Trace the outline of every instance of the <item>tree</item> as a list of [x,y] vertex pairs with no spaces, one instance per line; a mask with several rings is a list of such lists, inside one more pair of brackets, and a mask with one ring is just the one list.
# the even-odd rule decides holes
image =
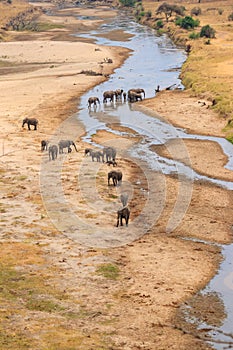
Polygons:
[[185,10],[186,9],[182,6],[172,5],[165,2],[159,6],[155,14],[164,13],[166,20],[167,23],[169,19],[171,17],[173,13],[176,13],[178,15],[183,15]]
[[207,26],[204,26],[201,28],[200,37],[213,38],[215,38],[215,30],[211,27],[209,25],[205,25]]

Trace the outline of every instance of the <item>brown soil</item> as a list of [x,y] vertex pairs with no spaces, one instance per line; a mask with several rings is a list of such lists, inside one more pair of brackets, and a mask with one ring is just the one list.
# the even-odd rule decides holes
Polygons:
[[[108,75],[125,60],[128,54],[127,50],[120,48],[106,48],[72,39],[67,35],[74,29],[93,28],[93,21],[89,25],[76,18],[77,14],[84,14],[82,9],[56,11],[56,16],[50,18],[43,15],[41,19],[64,24],[66,28],[39,33],[11,33],[11,42],[1,43],[4,65],[0,78],[1,100],[1,129],[2,151],[0,160],[1,182],[1,254],[0,261],[2,269],[0,295],[1,305],[0,348],[5,349],[125,349],[178,349],[206,349],[211,348],[202,340],[206,337],[185,322],[180,307],[206,285],[217,270],[221,259],[220,249],[216,245],[200,243],[198,239],[219,243],[230,243],[232,239],[232,198],[228,190],[202,183],[188,183],[182,188],[178,178],[144,170],[144,165],[128,157],[127,150],[137,138],[121,137],[102,131],[93,136],[94,142],[104,145],[111,143],[118,148],[117,168],[122,170],[125,181],[129,182],[133,188],[130,200],[131,217],[129,227],[115,228],[116,218],[115,212],[119,205],[117,188],[107,185],[107,173],[111,167],[93,162],[84,155],[85,144],[79,137],[86,132],[74,115],[77,110],[78,98],[91,87],[104,80],[105,76],[88,76],[77,73],[83,70],[99,71],[101,63],[106,56],[113,60],[113,64],[104,64],[104,74]],[[171,123],[196,133],[221,136],[223,124],[211,110],[198,104],[197,100],[184,93],[170,92],[160,94],[154,99],[142,101],[139,108],[150,109],[150,113],[157,113]],[[188,141],[184,142],[188,150],[189,160],[197,171],[216,178],[231,179],[231,173],[222,167],[226,161],[220,148],[213,143]],[[49,162],[47,153],[41,154],[39,142],[43,139],[55,139],[61,136],[67,138],[75,136],[78,151],[60,156],[57,162]],[[222,303],[215,295],[192,302],[198,315],[209,305],[214,305],[218,325],[224,317]],[[39,126],[37,131],[22,129],[22,119],[27,116],[39,118]],[[173,231],[168,233],[169,220],[179,196],[183,199],[184,207],[178,209],[176,218],[181,219],[172,224]],[[142,209],[146,206],[155,217],[147,231]],[[95,9],[97,15],[105,20],[115,15],[114,11],[100,9]],[[77,226],[74,216],[90,227],[88,232],[82,232],[82,226]],[[61,186],[65,200],[61,203],[54,201]],[[93,15],[93,9],[86,9],[84,13]],[[168,144],[160,152],[167,155]],[[89,189],[83,197],[82,185]],[[89,244],[79,244],[83,237]],[[114,247],[113,238],[121,242]],[[103,238],[104,233],[110,233],[110,237]],[[72,221],[70,217],[67,208],[72,212]],[[197,241],[182,238],[197,238]],[[121,126],[114,125],[117,129],[122,130]],[[148,191],[150,200],[145,196]],[[94,237],[91,244],[90,235]],[[43,185],[47,186],[44,193]]]

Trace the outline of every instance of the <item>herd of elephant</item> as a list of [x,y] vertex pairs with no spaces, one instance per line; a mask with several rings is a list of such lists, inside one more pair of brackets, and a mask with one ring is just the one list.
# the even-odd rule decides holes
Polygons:
[[64,149],[67,148],[67,152],[71,154],[72,150],[71,146],[73,146],[77,153],[78,152],[77,148],[73,140],[60,140],[58,143],[58,145],[54,144],[53,144],[49,146],[49,141],[45,140],[42,140],[41,143],[41,150],[42,152],[46,150],[47,151],[48,149],[49,159],[50,160],[55,160],[57,157],[59,152],[59,154],[60,154],[64,153]]
[[[112,104],[115,101],[123,100],[125,103],[127,99],[130,103],[135,102],[136,102],[145,98],[145,90],[141,88],[138,88],[134,89],[129,89],[127,93],[122,89],[104,91],[103,96],[103,103],[107,103],[109,100]],[[88,108],[90,109],[92,105],[93,105],[95,109],[99,103],[100,106],[100,100],[98,97],[94,96],[95,97],[89,97],[88,102]]]
[[[110,166],[111,165],[113,165],[113,167],[117,166],[116,157],[117,152],[115,148],[110,146],[106,147],[104,147],[102,151],[100,150],[93,150],[89,148],[85,148],[85,156],[90,155],[93,161],[101,162],[105,163]],[[121,227],[122,225],[123,227],[123,218],[125,221],[126,226],[129,226],[128,225],[130,214],[130,210],[128,206],[127,205],[128,200],[128,196],[126,193],[122,193],[120,197],[121,202],[123,206],[122,208],[117,211],[117,222],[116,226],[118,227],[120,222]],[[112,180],[113,187],[121,184],[123,175],[121,171],[119,170],[113,170],[109,172],[108,173],[108,187],[110,184],[110,180]]]
[[[90,148],[86,148],[84,152],[84,156],[90,155],[93,161],[101,162],[105,163],[109,166],[117,167],[116,156],[117,152],[115,148],[109,146],[102,149],[104,150],[94,150]],[[49,140],[41,140],[41,152],[48,151],[49,156],[49,160],[56,160],[58,153],[62,155],[67,147],[67,152],[71,153],[72,151],[71,145],[78,152],[77,148],[73,140],[60,140],[58,144],[53,144],[49,145]],[[122,227],[123,225],[123,218],[125,221],[127,227],[130,215],[130,211],[127,205],[128,197],[126,194],[121,194],[120,199],[123,207],[117,211],[117,222],[116,226],[119,227],[119,222]],[[122,172],[118,170],[113,170],[108,173],[108,187],[110,184],[111,179],[114,187],[121,183],[122,179]],[[31,129],[31,125],[34,126],[34,130],[37,130],[38,120],[35,118],[25,118],[22,124],[22,128],[26,123],[29,131]]]

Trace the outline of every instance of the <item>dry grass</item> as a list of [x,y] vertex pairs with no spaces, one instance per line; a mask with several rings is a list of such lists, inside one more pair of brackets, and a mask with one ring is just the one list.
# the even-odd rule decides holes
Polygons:
[[[13,349],[21,350],[28,349],[62,349],[66,350],[77,349],[81,349],[86,350],[95,348],[104,350],[108,348],[103,335],[98,332],[93,332],[91,338],[87,337],[80,329],[79,322],[92,316],[91,312],[86,307],[71,299],[63,290],[58,290],[50,279],[52,275],[56,273],[53,267],[49,266],[44,258],[40,247],[24,243],[1,243],[0,272],[0,300],[1,304],[0,323],[0,349]],[[115,277],[116,273],[114,270],[109,278]]]
[[[211,101],[215,100],[216,104],[212,108],[222,117],[228,120],[233,118],[233,104],[232,100],[233,90],[233,47],[232,43],[233,37],[233,22],[228,20],[228,16],[233,12],[232,4],[230,0],[212,1],[198,3],[185,1],[179,2],[170,1],[167,3],[174,3],[185,6],[185,15],[190,15],[191,11],[194,7],[201,7],[201,14],[197,17],[200,21],[200,25],[194,32],[200,32],[201,27],[208,24],[216,30],[216,39],[210,39],[210,44],[207,46],[207,38],[201,38],[192,40],[188,37],[193,30],[188,31],[179,29],[171,22],[166,24],[163,18],[164,24],[163,32],[168,32],[177,43],[187,44],[191,44],[191,52],[182,68],[181,76],[184,86],[195,96],[202,98],[206,98]],[[146,11],[151,10],[153,18],[149,21],[149,25],[154,25],[156,16],[155,12],[157,8],[161,3],[156,3],[144,0],[143,5]],[[226,138],[232,139],[233,129],[231,126],[226,129]]]

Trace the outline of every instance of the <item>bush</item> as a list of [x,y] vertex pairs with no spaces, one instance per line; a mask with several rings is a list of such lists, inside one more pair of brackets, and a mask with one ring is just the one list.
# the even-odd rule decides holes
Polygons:
[[190,29],[198,26],[200,22],[198,21],[200,20],[195,20],[191,17],[189,16],[187,16],[183,18],[178,18],[175,22],[175,24],[181,27],[182,28],[186,29]]
[[228,17],[229,22],[230,21],[233,21],[233,11]]
[[219,15],[222,15],[224,11],[222,10],[224,9],[219,8],[218,11]]
[[128,7],[134,7],[136,1],[134,0],[120,0],[120,2],[123,6]]
[[163,21],[162,20],[158,20],[156,23],[156,27],[154,28],[159,29],[160,29],[164,27]]
[[201,8],[199,7],[194,7],[191,11],[191,16],[194,15],[196,16],[201,15]]
[[200,37],[200,33],[198,33],[192,32],[189,36],[190,39],[198,39]]
[[200,37],[213,38],[215,38],[215,30],[211,27],[209,25],[205,25],[207,26],[204,26],[201,28]]
[[152,13],[151,10],[148,10],[145,14],[145,15],[147,18],[151,18],[152,17]]

